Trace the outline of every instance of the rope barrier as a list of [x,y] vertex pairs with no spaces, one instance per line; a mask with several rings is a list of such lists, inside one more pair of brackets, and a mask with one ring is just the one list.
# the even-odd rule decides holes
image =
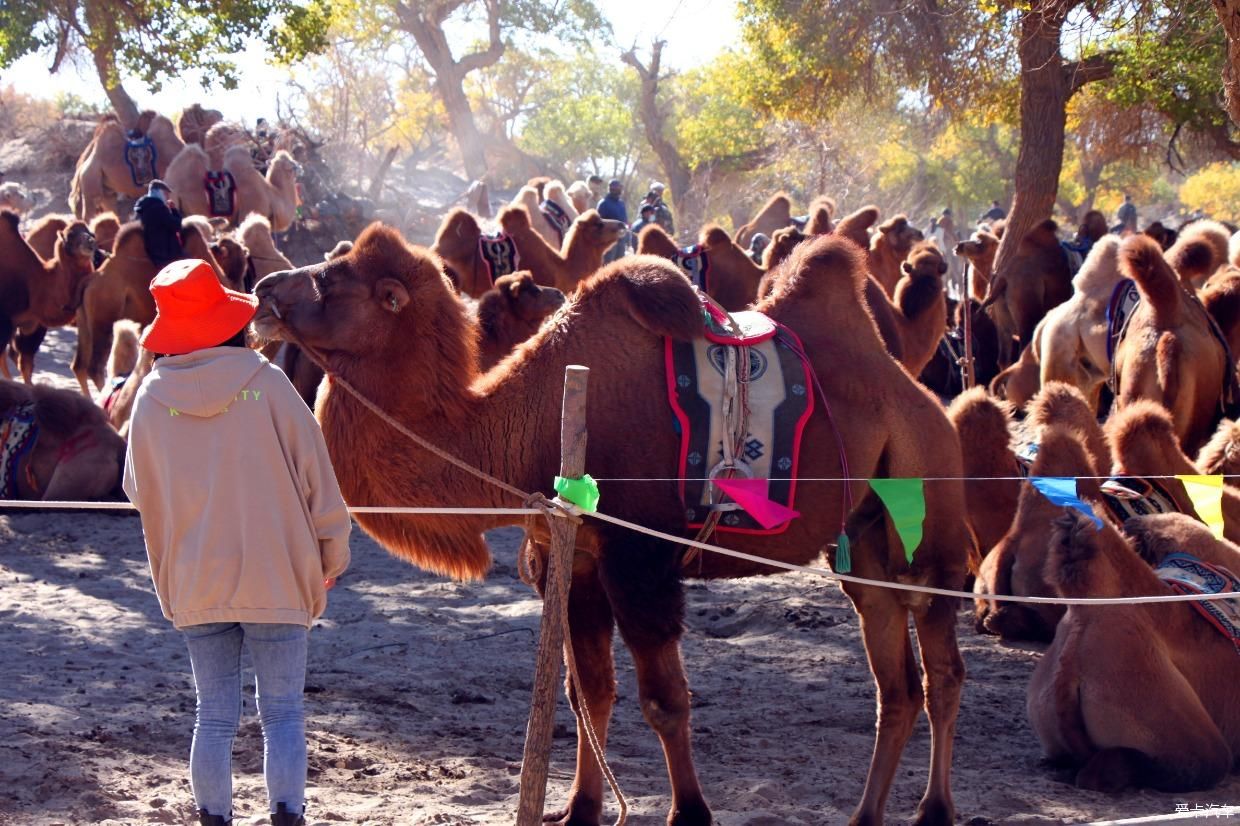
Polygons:
[[[942,588],[866,578],[835,572],[827,568],[789,563],[671,534],[599,512],[587,512],[558,498],[547,501],[547,507],[505,508],[431,507],[368,506],[349,507],[350,513],[378,513],[400,515],[550,515],[559,518],[588,517],[680,545],[687,545],[711,552],[783,570],[801,572],[835,581],[942,596],[991,601],[1053,605],[1123,605],[1240,599],[1236,594],[1182,594],[1128,597],[1084,597],[1080,598],[979,594]],[[0,509],[125,510],[136,510],[131,503],[0,500]]]
[[[1240,479],[1240,474],[1141,474],[1123,475],[1119,474],[1099,475],[1041,476],[1033,474],[1029,476],[1014,475],[1010,476],[957,476],[895,477],[872,477],[876,478],[919,478],[926,482],[955,481],[967,482],[972,481],[1027,481],[1031,476],[1039,478],[1072,478],[1078,480],[1086,480],[1105,481],[1113,479],[1134,479],[1179,480],[1184,476],[1193,476],[1202,475],[1227,479]],[[596,482],[673,482],[710,481],[702,477],[594,477]],[[823,482],[846,482],[850,483],[869,482],[871,477],[786,477],[770,476],[768,481]]]

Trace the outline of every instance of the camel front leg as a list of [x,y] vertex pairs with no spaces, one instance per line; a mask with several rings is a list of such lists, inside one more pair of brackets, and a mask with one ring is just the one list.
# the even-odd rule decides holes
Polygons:
[[35,357],[47,333],[47,328],[41,325],[37,325],[28,334],[20,330],[13,341],[18,354],[18,366],[23,379],[26,384],[31,384],[33,380]]
[[544,815],[543,821],[561,826],[597,826],[602,818],[604,776],[587,739],[580,701],[583,696],[601,747],[605,750],[610,720],[615,699],[615,678],[612,644],[614,622],[611,610],[592,562],[580,556],[575,562],[568,607],[571,642],[581,685],[574,685],[570,676],[565,680],[570,703],[577,719],[577,746],[575,775],[565,808]]
[[661,739],[670,780],[672,799],[667,821],[670,826],[708,826],[714,821],[698,781],[691,748],[689,694],[680,648],[684,603],[678,551],[667,542],[629,536],[621,549],[605,556],[604,581],[622,636],[634,659],[643,716]]
[[955,818],[950,781],[955,725],[958,714],[965,671],[963,660],[958,647],[956,631],[956,602],[954,598],[934,597],[928,609],[914,614],[924,677],[924,689],[931,732],[931,757],[928,784],[914,821],[915,826],[950,826]]

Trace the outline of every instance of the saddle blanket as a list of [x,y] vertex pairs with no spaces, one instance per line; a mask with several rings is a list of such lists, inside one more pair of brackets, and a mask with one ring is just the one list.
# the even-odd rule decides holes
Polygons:
[[1100,487],[1106,507],[1120,524],[1129,517],[1181,512],[1175,501],[1158,480],[1146,479],[1138,477],[1114,477],[1102,483]]
[[34,404],[28,401],[11,410],[0,423],[0,499],[16,499],[18,495],[18,475],[22,461],[32,450],[38,438],[39,430],[35,417]]
[[235,180],[232,174],[226,170],[220,171],[207,171],[204,177],[204,188],[207,196],[210,215],[214,217],[231,217],[235,210],[236,188]]
[[[680,491],[689,527],[700,528],[714,510],[724,511],[716,530],[752,534],[773,534],[785,531],[790,521],[766,528],[743,509],[723,501],[724,494],[711,480],[743,477],[768,480],[767,499],[793,509],[799,454],[803,432],[813,410],[813,378],[810,365],[801,358],[802,346],[794,332],[757,313],[736,313],[724,336],[717,321],[710,321],[711,335],[689,342],[665,339],[666,376],[669,400],[681,438],[678,474]],[[744,404],[746,433],[734,458],[735,474],[726,471],[723,443],[729,431],[724,415],[729,382],[725,374],[729,361],[728,350],[734,350],[739,404]],[[748,346],[725,343],[729,341],[747,341]]]
[[1107,323],[1107,359],[1113,363],[1115,349],[1123,337],[1129,319],[1140,302],[1140,294],[1134,281],[1123,278],[1116,286],[1108,303],[1106,315]]
[[508,236],[502,232],[495,235],[481,235],[479,239],[479,255],[487,268],[492,285],[499,278],[516,272],[519,266],[519,255],[514,241]]
[[1230,640],[1240,654],[1240,579],[1228,569],[1208,563],[1187,553],[1171,553],[1155,569],[1155,573],[1174,591],[1184,594],[1213,594],[1236,593],[1237,599],[1195,601],[1190,603],[1212,626]]
[[572,220],[560,205],[550,200],[544,200],[539,206],[539,210],[556,231],[561,245],[568,230],[572,224]]
[[710,264],[708,255],[701,245],[692,245],[681,249],[674,257],[673,261],[686,275],[694,286],[706,293],[710,294]]
[[145,136],[140,139],[127,141],[124,152],[124,160],[130,172],[133,184],[139,188],[145,188],[149,182],[157,177],[156,167],[157,151],[153,141]]

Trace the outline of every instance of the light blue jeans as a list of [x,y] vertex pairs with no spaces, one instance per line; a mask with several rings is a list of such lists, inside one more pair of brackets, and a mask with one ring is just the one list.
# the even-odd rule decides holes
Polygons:
[[212,623],[182,628],[190,655],[197,696],[197,710],[190,760],[191,785],[198,809],[230,819],[232,807],[231,751],[241,714],[241,653],[243,644],[249,649],[255,670],[256,698],[264,739],[264,771],[271,812],[282,801],[289,812],[303,812],[307,765],[303,699],[308,637],[306,627],[292,624]]

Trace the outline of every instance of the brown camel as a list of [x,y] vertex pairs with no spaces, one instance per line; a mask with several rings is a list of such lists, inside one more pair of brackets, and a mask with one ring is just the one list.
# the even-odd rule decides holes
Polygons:
[[1218,474],[1224,475],[1224,484],[1234,488],[1240,488],[1240,424],[1229,419],[1224,419],[1212,437],[1197,455],[1194,465],[1199,468],[1201,473],[1213,475]]
[[73,215],[49,214],[36,220],[29,228],[25,236],[26,241],[29,245],[43,261],[50,261],[54,255],[55,245],[59,235],[74,219]]
[[[512,206],[523,206],[531,219],[531,226],[551,247],[566,252],[567,228],[562,230],[556,222],[566,220],[569,226],[578,218],[579,214],[572,201],[566,194],[563,183],[558,180],[547,180],[538,188],[528,185],[519,190],[512,202]],[[548,201],[555,205],[544,210],[544,204]],[[560,214],[555,214],[555,207],[559,208]]]
[[[871,241],[870,236],[870,230],[877,222],[880,214],[878,208],[871,205],[862,208],[841,218],[834,230],[835,234],[850,240],[863,250],[869,250]],[[808,234],[810,228],[807,226],[806,230]]]
[[589,210],[574,221],[564,240],[563,252],[549,244],[532,227],[529,214],[524,208],[508,206],[501,211],[498,219],[503,230],[515,243],[522,267],[530,271],[539,285],[554,287],[567,295],[573,292],[581,282],[601,268],[604,254],[628,230],[622,221],[601,218],[596,210]]
[[116,322],[113,331],[113,344],[108,363],[107,384],[100,403],[110,423],[127,442],[133,404],[142,382],[154,367],[155,355],[138,345],[141,327],[128,319]]
[[1208,278],[1198,295],[1203,305],[1214,320],[1224,337],[1233,356],[1240,352],[1240,269],[1233,265],[1226,265]]
[[1116,406],[1120,408],[1144,397],[1160,403],[1173,414],[1177,434],[1186,453],[1195,453],[1210,437],[1220,416],[1220,401],[1230,368],[1222,342],[1211,331],[1208,314],[1180,282],[1154,240],[1139,234],[1126,239],[1121,247],[1120,264],[1125,276],[1135,281],[1142,297],[1132,314],[1124,338],[1116,345],[1113,368],[1116,378]]
[[792,222],[791,203],[789,196],[783,192],[779,192],[768,200],[749,223],[744,224],[737,230],[734,240],[742,249],[748,249],[755,234],[760,233],[772,238],[779,229],[790,226]]
[[910,252],[907,259],[902,265],[903,275],[896,286],[892,305],[901,339],[903,357],[901,361],[912,376],[918,376],[932,358],[944,335],[944,322],[947,312],[942,278],[949,268],[940,251],[930,242],[919,242]]
[[1160,221],[1155,221],[1147,225],[1142,232],[1157,241],[1164,252],[1170,248],[1178,239],[1178,232],[1166,226]]
[[1074,291],[1068,300],[1050,309],[1035,329],[1032,339],[1015,364],[1004,371],[1005,377],[995,385],[995,391],[1021,408],[1041,384],[1051,381],[1062,381],[1077,387],[1098,411],[1103,387],[1111,376],[1111,359],[1108,349],[1108,307],[1117,286],[1124,277],[1119,268],[1120,239],[1112,234],[1094,244],[1072,283]]
[[274,272],[293,268],[292,262],[278,250],[275,243],[270,221],[262,215],[251,213],[241,224],[236,233],[246,250],[249,270],[246,281],[246,292],[250,291],[258,280]]
[[[1049,761],[1073,769],[1077,786],[1114,793],[1130,786],[1148,786],[1167,793],[1208,789],[1230,773],[1240,746],[1240,662],[1233,645],[1190,602],[1168,604],[1069,606],[1052,643],[1036,667],[1028,689],[1028,717]],[[1177,593],[1153,570],[1171,553],[1187,551],[1200,560],[1235,571],[1240,570],[1240,547],[1215,539],[1204,526],[1185,516],[1174,514],[1130,519],[1123,527],[1132,539],[1127,540],[1108,524],[1100,532],[1089,522],[1072,515],[1056,523],[1045,572],[1057,595],[1065,597],[1129,597]]]
[[[754,302],[764,272],[719,226],[711,224],[701,230],[698,245],[705,254],[708,268],[705,285],[698,284],[714,299],[729,312],[742,310]],[[651,224],[643,228],[638,241],[638,253],[656,255],[671,260],[680,265],[683,252],[660,225]]]
[[[33,379],[35,356],[49,327],[63,326],[74,320],[86,281],[94,271],[94,237],[85,223],[76,220],[56,232],[52,255],[45,262],[19,234],[17,214],[6,211],[0,214],[0,256],[4,257],[0,269],[0,341],[7,348],[11,341],[22,377],[29,384]],[[0,371],[7,379],[11,376],[7,355],[0,355]]]
[[1048,219],[1032,229],[1021,241],[1009,270],[992,275],[985,303],[999,333],[1002,366],[1006,366],[1012,362],[1011,348],[1005,345],[1014,338],[1022,348],[1032,340],[1035,327],[1046,315],[1049,310],[1067,300],[1072,294],[1072,275],[1067,254],[1058,239],[1056,222]]
[[976,538],[976,553],[970,557],[970,571],[975,574],[979,571],[983,560],[1012,527],[1022,483],[1012,478],[1018,474],[1020,466],[1011,445],[1011,406],[986,394],[985,388],[978,386],[958,396],[947,409],[947,415],[957,430],[963,450],[964,483],[969,521]]
[[[116,321],[127,318],[144,325],[153,321],[156,307],[148,286],[160,268],[149,259],[144,247],[141,224],[131,221],[123,226],[117,236],[114,253],[87,283],[78,312],[78,344],[71,364],[83,395],[91,397],[88,381],[93,381],[97,389],[103,389],[106,359],[110,350],[113,326]],[[223,282],[225,275],[210,250],[206,240],[192,223],[187,223],[182,230],[182,244],[187,257],[203,259],[214,267]]]
[[971,298],[979,302],[985,301],[993,273],[993,269],[1000,241],[1000,237],[990,231],[978,230],[968,240],[958,243],[955,249],[955,254],[968,260],[970,265],[969,284],[969,293]]
[[[327,355],[329,371],[347,380],[383,409],[468,462],[527,490],[545,490],[559,465],[558,413],[565,365],[581,363],[591,367],[589,470],[595,477],[666,477],[677,464],[681,440],[665,420],[664,336],[685,340],[702,335],[702,307],[683,275],[669,262],[650,256],[626,256],[584,283],[556,324],[547,324],[513,356],[479,379],[472,327],[432,256],[406,245],[392,230],[373,225],[344,259],[270,276],[255,288],[261,299],[255,327],[262,335],[294,336]],[[910,565],[878,498],[855,483],[855,507],[847,520],[854,574],[959,589],[966,573],[967,544],[959,441],[937,402],[891,360],[861,307],[865,257],[852,245],[827,236],[800,246],[789,264],[793,272],[759,308],[800,336],[826,396],[807,425],[801,475],[838,477],[846,452],[850,476],[947,477],[927,483],[924,538]],[[579,535],[569,604],[571,639],[592,717],[604,747],[615,694],[611,631],[616,624],[636,663],[640,707],[663,743],[672,789],[669,823],[685,826],[711,823],[691,753],[688,689],[679,650],[683,604],[681,547],[586,520]],[[931,721],[930,781],[914,822],[920,825],[951,823],[950,756],[964,670],[955,640],[955,601],[844,584],[859,614],[869,660],[879,688],[878,732],[867,782],[852,824],[881,823],[887,797],[924,698]],[[392,430],[331,382],[320,396],[318,415],[347,502],[419,505],[451,499],[462,505],[514,505],[520,501],[411,446],[392,451]],[[518,520],[511,517],[427,517],[362,515],[358,522],[390,551],[425,568],[463,578],[481,577],[491,562],[481,531]],[[717,537],[735,548],[791,562],[809,562],[839,533],[844,491],[840,483],[815,486],[814,505],[775,539],[734,534]],[[676,482],[601,483],[605,512],[679,535],[689,534]],[[577,773],[567,807],[547,817],[559,824],[598,824],[602,808],[602,774],[579,737]],[[692,571],[707,578],[771,573],[770,568],[705,553]],[[919,679],[908,625],[913,616],[926,688]],[[641,450],[621,449],[632,433],[641,433]]]
[[837,209],[836,201],[827,196],[819,196],[811,202],[805,227],[806,233],[810,235],[819,235],[828,234],[834,231],[833,218]]
[[[95,236],[97,250],[110,255],[114,248],[115,241],[121,225],[116,213],[109,211],[95,216],[90,223],[90,230]],[[97,258],[97,265],[102,266],[102,260]]]
[[247,275],[249,264],[246,248],[231,235],[224,235],[211,242],[209,248],[216,262],[223,274],[222,283],[230,289],[242,292],[248,292],[247,285]]
[[7,380],[0,380],[0,428],[6,429],[11,440],[32,440],[32,444],[0,480],[0,498],[51,501],[123,500],[120,484],[125,448],[124,441],[109,424],[102,410],[75,392],[46,385],[25,385]]
[[[1062,606],[1005,602],[985,599],[987,595],[1053,596],[1043,573],[1051,521],[1063,511],[1029,483],[1023,483],[1010,530],[983,561],[975,586],[975,621],[978,632],[997,634],[1005,640],[1049,641],[1063,612]],[[1071,386],[1054,382],[1043,389],[1031,406],[1030,429],[1037,444],[1037,452],[1028,473],[1032,476],[1106,476],[1110,470],[1110,453],[1104,436],[1084,398]],[[1097,501],[1101,498],[1098,480],[1084,477],[1076,483],[1081,497]],[[1094,511],[1102,515],[1100,504]]]
[[1165,258],[1171,267],[1189,289],[1201,288],[1210,276],[1229,263],[1228,249],[1231,234],[1226,227],[1216,221],[1196,221],[1182,229],[1175,243],[1166,250]]
[[179,112],[174,119],[174,123],[177,134],[184,144],[195,144],[202,145],[210,128],[223,121],[223,114],[217,110],[203,108],[201,104],[195,103]]
[[[431,249],[444,263],[444,270],[462,295],[479,298],[494,286],[489,265],[484,261],[479,249],[479,244],[483,234],[478,219],[464,208],[455,208],[448,213],[439,227]],[[496,273],[497,277],[511,273]]]
[[478,303],[477,312],[480,370],[485,372],[514,350],[517,345],[533,336],[545,319],[565,303],[564,294],[555,288],[538,286],[529,271],[521,271],[497,279],[495,287],[482,296]]
[[163,176],[172,160],[184,146],[171,120],[147,110],[141,114],[136,128],[154,145],[154,159],[143,152],[146,163],[139,163],[132,170],[126,160],[128,139],[125,131],[114,115],[103,116],[91,140],[78,159],[72,180],[69,201],[75,215],[83,221],[113,207],[116,197],[138,198],[145,193],[147,182],[152,178]]
[[871,237],[869,247],[869,271],[883,288],[888,296],[894,296],[896,285],[901,277],[903,262],[907,259],[915,244],[924,240],[923,234],[909,223],[905,215],[897,215],[879,225],[877,232]]
[[[231,146],[224,153],[221,167],[213,167],[207,151],[193,144],[185,147],[169,166],[165,179],[173,191],[183,215],[201,215],[225,218],[237,225],[252,212],[268,219],[274,231],[285,232],[296,218],[296,209],[300,201],[297,192],[297,164],[287,152],[279,151],[272,158],[265,177],[255,169],[248,148],[242,145]],[[205,183],[209,172],[226,172],[233,180],[233,197],[214,207]]]

